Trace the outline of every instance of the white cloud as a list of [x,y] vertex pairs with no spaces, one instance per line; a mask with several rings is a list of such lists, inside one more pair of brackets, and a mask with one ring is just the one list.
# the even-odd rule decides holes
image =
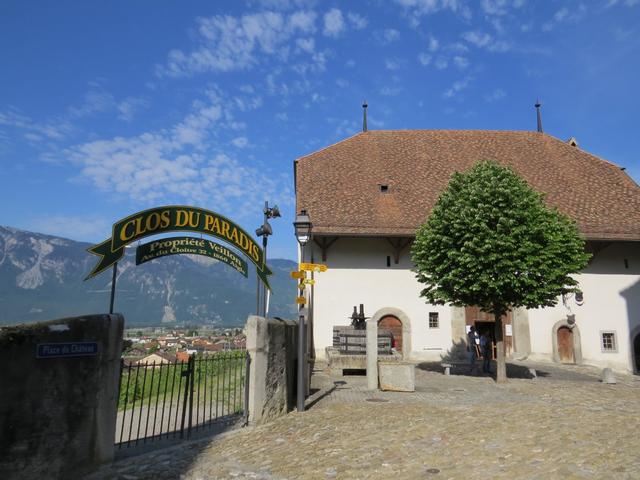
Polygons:
[[312,38],[300,38],[296,39],[296,45],[302,50],[308,53],[310,53],[314,52],[315,48],[315,40]]
[[401,66],[402,61],[398,59],[386,59],[385,62],[385,69],[393,71],[398,70],[402,67]]
[[63,140],[70,136],[74,129],[70,122],[64,119],[57,119],[53,121],[45,122],[38,122],[27,116],[20,113],[14,109],[10,109],[0,113],[0,126],[10,127],[27,132],[23,134],[29,140],[35,142],[46,140],[59,141]]
[[392,28],[388,28],[383,31],[382,34],[383,43],[388,44],[398,40],[400,37],[400,32],[397,30]]
[[60,215],[55,214],[29,219],[22,228],[32,231],[66,238],[73,237],[73,240],[95,242],[102,241],[110,233],[112,223],[106,220],[104,217],[92,215]]
[[77,107],[69,107],[69,112],[72,117],[81,118],[97,113],[104,112],[113,108],[116,104],[114,97],[103,89],[98,85],[94,85],[97,87],[85,93],[83,103]]
[[558,25],[562,23],[578,23],[587,15],[587,9],[584,4],[580,4],[577,8],[570,9],[565,6],[556,11],[551,18],[547,22],[543,23],[541,28],[543,32],[548,32],[554,29]]
[[459,16],[468,21],[472,15],[470,9],[463,0],[393,0],[398,4],[404,7],[411,23],[414,27],[418,25],[422,16],[432,15],[441,11],[449,11]]
[[462,37],[468,42],[478,47],[484,47],[488,45],[492,41],[492,37],[489,34],[477,31],[471,31],[463,33]]
[[464,44],[460,42],[457,42],[450,44],[445,47],[446,50],[459,53],[464,53],[469,51],[469,48]]
[[398,86],[390,87],[392,86],[385,86],[379,90],[379,94],[385,96],[396,96],[402,92],[402,87]]
[[424,53],[420,53],[418,56],[418,60],[421,65],[426,66],[430,64],[432,59],[432,56],[428,54]]
[[467,68],[469,64],[469,62],[467,58],[462,56],[456,56],[453,58],[453,62],[457,68],[463,69]]
[[479,48],[483,48],[493,52],[505,52],[511,49],[511,45],[505,41],[501,40],[496,40],[488,33],[475,30],[477,31],[470,31],[462,33],[462,38],[471,44]]
[[119,119],[125,121],[130,122],[134,117],[140,110],[148,107],[149,103],[148,101],[142,98],[133,97],[129,97],[122,101],[117,104],[118,116]]
[[509,0],[481,0],[481,7],[485,14],[490,15],[505,15],[507,12],[507,8],[510,4]]
[[356,30],[360,30],[366,28],[368,24],[368,20],[364,17],[356,13],[348,12],[347,17],[350,23]]
[[239,211],[259,203],[264,195],[286,205],[291,202],[290,180],[287,175],[278,175],[266,169],[248,167],[223,150],[231,145],[240,149],[250,144],[246,136],[235,133],[245,125],[234,119],[234,111],[256,106],[256,97],[250,97],[241,102],[212,86],[206,93],[206,99],[193,102],[190,112],[179,122],[169,127],[132,136],[91,141],[65,148],[58,156],[79,168],[79,175],[73,180],[87,182],[102,191],[128,197],[137,202],[147,204],[161,201],[215,204],[218,211],[233,207]]
[[505,97],[506,93],[501,88],[497,88],[492,92],[484,96],[484,100],[489,103],[491,103],[499,100]]
[[246,148],[248,145],[248,139],[245,137],[235,137],[231,142],[231,144],[238,148]]
[[341,88],[345,88],[350,85],[349,81],[343,78],[337,78],[336,81],[336,85]]
[[439,46],[439,42],[436,38],[432,37],[430,37],[428,45],[428,48],[430,52],[434,52],[438,50]]
[[193,51],[185,53],[181,50],[169,51],[167,63],[157,67],[157,74],[161,76],[187,76],[208,71],[225,72],[250,68],[258,63],[261,57],[274,57],[286,60],[289,42],[297,35],[307,35],[315,31],[316,13],[307,11],[299,11],[289,15],[272,12],[249,14],[238,17],[220,15],[197,19],[197,46]]
[[443,96],[446,98],[452,98],[458,94],[458,93],[467,88],[471,80],[471,77],[467,77],[462,80],[457,81],[453,83],[451,87],[444,92]]
[[341,10],[333,8],[325,14],[323,18],[324,24],[323,35],[331,37],[338,37],[346,28],[345,22]]
[[439,56],[436,60],[434,65],[438,70],[442,70],[447,68],[448,66],[448,62],[446,58],[444,57]]

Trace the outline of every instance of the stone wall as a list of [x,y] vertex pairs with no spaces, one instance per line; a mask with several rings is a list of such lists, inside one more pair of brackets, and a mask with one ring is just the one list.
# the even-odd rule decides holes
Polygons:
[[114,452],[114,441],[120,359],[124,319],[119,315],[91,315],[32,324],[0,328],[0,478],[79,478],[100,464],[112,460]]
[[263,423],[278,416],[282,415],[293,409],[295,405],[296,381],[298,350],[298,324],[294,321],[254,316],[250,316],[246,323],[247,347],[251,360],[249,379],[249,423],[254,424]]

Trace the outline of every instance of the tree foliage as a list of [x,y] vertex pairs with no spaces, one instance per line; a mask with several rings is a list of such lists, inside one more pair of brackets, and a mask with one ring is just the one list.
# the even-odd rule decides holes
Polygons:
[[469,172],[454,174],[448,186],[438,200],[429,219],[419,228],[412,249],[412,258],[416,266],[418,281],[426,285],[421,293],[430,303],[479,306],[483,311],[503,315],[512,308],[521,307],[533,308],[556,305],[560,294],[576,289],[577,282],[569,274],[580,272],[586,265],[590,255],[585,252],[585,245],[574,222],[556,210],[545,205],[543,196],[535,191],[512,170],[493,161],[478,162]]

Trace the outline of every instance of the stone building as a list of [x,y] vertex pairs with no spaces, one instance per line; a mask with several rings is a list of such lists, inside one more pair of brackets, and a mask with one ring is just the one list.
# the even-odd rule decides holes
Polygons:
[[428,305],[419,295],[422,286],[415,279],[408,250],[416,230],[424,222],[454,171],[466,171],[479,160],[492,159],[513,168],[535,189],[546,194],[546,202],[575,219],[593,257],[586,269],[577,276],[583,295],[562,297],[555,308],[510,311],[505,323],[507,354],[513,357],[608,366],[618,370],[640,371],[640,187],[618,166],[580,149],[574,139],[566,143],[540,131],[457,131],[411,130],[403,131],[365,131],[294,161],[297,212],[307,210],[313,224],[313,241],[304,248],[304,260],[325,263],[329,271],[318,275],[310,294],[309,310],[312,321],[312,348],[320,359],[332,341],[332,327],[349,324],[354,305],[364,304],[366,314],[396,332],[397,344],[405,359],[438,359],[465,335],[465,328],[475,323],[480,329],[492,328],[491,317],[472,307],[463,308]]

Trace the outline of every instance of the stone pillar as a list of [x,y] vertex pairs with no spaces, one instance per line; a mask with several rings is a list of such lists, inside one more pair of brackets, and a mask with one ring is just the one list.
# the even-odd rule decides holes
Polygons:
[[295,403],[295,392],[298,338],[298,323],[290,320],[270,319],[251,315],[248,319],[246,325],[246,346],[251,359],[249,375],[249,424],[260,424],[285,414],[293,408]]
[[120,366],[124,320],[120,314],[107,315],[92,315],[0,328],[0,465],[0,478],[82,478],[102,464],[113,460]]
[[528,316],[528,310],[525,308],[517,308],[512,311],[513,347],[513,356],[515,359],[526,358],[531,352],[530,330]]
[[461,307],[451,306],[451,318],[452,340],[454,343],[458,343],[461,341],[466,344],[466,329],[465,308]]
[[367,384],[369,390],[378,390],[378,366],[377,362],[378,358],[378,335],[377,320],[373,319],[369,319],[366,323],[366,351],[367,373]]

